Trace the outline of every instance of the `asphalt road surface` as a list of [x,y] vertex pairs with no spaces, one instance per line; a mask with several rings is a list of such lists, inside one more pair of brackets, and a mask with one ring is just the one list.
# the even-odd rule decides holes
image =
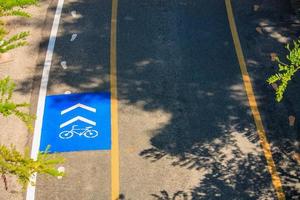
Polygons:
[[[205,199],[239,200],[256,199],[276,199],[276,195],[261,146],[249,105],[228,21],[225,2],[221,0],[172,0],[168,1],[154,0],[120,0],[118,4],[117,27],[117,58],[117,77],[119,133],[119,169],[120,199],[132,200]],[[91,0],[87,1],[65,0],[54,51],[48,86],[48,95],[57,94],[91,92],[110,92],[110,65],[111,23],[112,3],[108,0]],[[111,151],[82,151],[82,152],[61,153],[66,159],[65,167],[67,176],[60,180],[37,176],[36,200],[103,200],[112,199],[111,172]],[[70,41],[73,34],[78,34],[74,41]],[[64,60],[65,69],[61,65]]]
[[[73,93],[94,92],[109,92],[109,44],[111,5],[110,1],[102,0],[76,1],[78,0],[65,0],[58,30],[48,85],[48,90],[47,95],[62,94],[69,92]],[[62,181],[41,176],[38,176],[37,182],[36,199],[47,200],[75,200],[110,199],[110,151],[84,151],[86,152],[62,153],[62,156],[66,158],[64,166],[67,174]],[[77,34],[75,40],[71,42],[72,34]],[[52,3],[56,5],[57,1]],[[51,12],[55,12],[54,8]]]

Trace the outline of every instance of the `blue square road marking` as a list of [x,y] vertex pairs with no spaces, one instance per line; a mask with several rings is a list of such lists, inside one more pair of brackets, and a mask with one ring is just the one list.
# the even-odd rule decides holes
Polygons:
[[110,93],[82,93],[80,94],[57,95],[47,96],[46,98],[42,130],[41,138],[40,151],[44,151],[49,144],[51,146],[50,151],[55,152],[83,151],[86,150],[111,150],[111,128]]

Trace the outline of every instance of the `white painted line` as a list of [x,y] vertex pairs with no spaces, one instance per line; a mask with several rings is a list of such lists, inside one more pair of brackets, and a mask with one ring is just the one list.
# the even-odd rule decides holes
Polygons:
[[76,116],[78,117],[73,118],[70,120],[69,120],[66,122],[60,125],[60,128],[62,128],[77,121],[82,121],[91,125],[96,126],[96,122],[93,121],[80,116]]
[[82,108],[89,111],[96,113],[96,109],[79,103],[66,109],[62,111],[61,110],[61,115],[62,115],[71,111],[78,108]]
[[[44,109],[46,96],[47,92],[47,88],[49,77],[50,70],[53,54],[55,43],[59,25],[62,10],[64,2],[64,0],[58,0],[58,2],[56,10],[49,40],[46,57],[44,65],[41,83],[39,93],[37,109],[37,115],[36,113],[37,118],[35,122],[35,126],[31,154],[31,158],[35,160],[36,160],[39,152],[40,142],[41,137],[42,121],[44,113]],[[29,184],[27,189],[26,200],[34,200],[35,198],[35,191],[36,187]],[[30,182],[35,183],[37,174],[35,174],[31,177]]]

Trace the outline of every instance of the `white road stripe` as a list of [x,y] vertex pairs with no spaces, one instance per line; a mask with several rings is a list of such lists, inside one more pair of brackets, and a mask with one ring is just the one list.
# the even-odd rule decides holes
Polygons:
[[62,111],[61,110],[61,115],[62,115],[73,110],[77,108],[79,108],[79,107],[92,112],[96,113],[96,109],[79,103],[66,109]]
[[80,121],[82,121],[91,125],[96,126],[96,122],[93,121],[80,116],[78,116],[76,117],[71,119],[64,123],[60,125],[60,128],[62,128],[66,126],[79,120]]
[[[32,147],[31,154],[31,158],[35,160],[36,160],[38,155],[40,144],[41,133],[43,114],[44,116],[44,109],[46,96],[47,92],[47,88],[49,77],[50,69],[52,61],[53,53],[57,34],[61,15],[62,10],[64,2],[64,0],[58,0],[58,2],[54,19],[50,36],[49,41],[46,57],[44,65],[41,83],[39,94],[37,110],[37,115],[36,113],[37,118],[35,122],[35,127]],[[27,189],[26,200],[34,200],[35,198],[35,186],[29,185]],[[36,181],[36,174],[34,174],[31,179],[30,181],[35,183]]]

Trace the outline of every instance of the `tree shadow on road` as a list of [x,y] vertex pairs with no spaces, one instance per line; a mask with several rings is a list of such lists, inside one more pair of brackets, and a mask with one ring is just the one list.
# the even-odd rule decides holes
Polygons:
[[[170,121],[164,126],[152,132],[150,140],[151,148],[142,149],[139,156],[151,162],[158,162],[162,159],[167,158],[172,160],[171,166],[178,166],[190,170],[205,170],[205,175],[194,188],[184,192],[188,194],[190,199],[260,199],[275,198],[265,159],[260,149],[259,140],[248,104],[239,67],[232,42],[224,2],[219,0],[203,1],[172,0],[168,1],[154,0],[124,0],[119,2],[118,31],[118,85],[119,99],[122,104],[135,105],[142,103],[142,109],[147,112],[160,110],[171,115]],[[48,90],[54,93],[62,92],[64,87],[76,92],[108,91],[109,87],[109,64],[110,2],[103,0],[97,0],[87,1],[82,0],[74,2],[66,2],[58,35]],[[21,82],[18,91],[26,93],[30,91],[32,80]],[[300,174],[300,169],[290,164],[288,168],[280,172],[281,176],[292,177],[288,170],[293,169],[296,174]],[[43,61],[38,67],[38,74],[35,78],[39,83]],[[78,34],[78,40],[73,43],[69,42],[73,33]],[[45,52],[49,40],[45,40],[41,45],[41,51]],[[60,65],[60,61],[67,61],[68,69],[64,71]],[[293,192],[286,195],[300,196],[294,188],[286,188]],[[72,18],[71,13],[75,9],[77,13],[77,18]],[[49,11],[54,12],[56,6],[52,6]],[[159,199],[162,194],[156,194]],[[293,180],[298,178],[294,175]]]
[[217,1],[142,1],[138,3],[131,1],[127,1],[120,5],[119,22],[119,84],[119,98],[130,104],[137,104],[143,101],[143,109],[147,111],[162,110],[172,116],[168,124],[154,131],[150,140],[152,147],[141,151],[140,156],[152,162],[158,162],[163,159],[167,158],[172,160],[172,165],[192,170],[205,170],[205,178],[189,192],[192,199],[257,199],[263,196],[272,198],[274,194],[264,158],[262,153],[252,154],[260,148],[252,117],[248,105],[226,17],[226,10],[223,2]]
[[[61,17],[59,28],[57,35],[50,75],[51,77],[48,83],[48,91],[54,93],[59,93],[63,92],[58,88],[67,88],[72,90],[72,92],[79,92],[83,91],[88,92],[103,90],[109,88],[109,52],[110,18],[110,2],[103,0],[95,0],[87,2],[83,0],[78,1],[65,1]],[[40,57],[36,72],[37,85],[39,83],[42,70],[44,66],[44,61],[50,32],[46,31],[51,28],[53,20],[53,16],[50,14],[46,21],[47,24],[45,34],[45,40],[40,43]],[[32,80],[27,80],[19,84],[20,86],[17,91],[24,93],[30,92],[32,85]],[[48,13],[55,13],[56,9],[56,5],[54,1],[48,8]],[[77,38],[71,43],[72,34],[77,34]],[[61,62],[66,61],[67,68],[63,69]]]
[[[296,199],[300,197],[300,191],[297,185],[300,181],[299,176],[299,166],[296,161],[292,159],[292,152],[299,151],[294,144],[300,137],[300,103],[299,105],[300,97],[295,91],[299,91],[300,85],[296,75],[294,79],[290,82],[282,102],[280,103],[275,102],[274,91],[272,87],[266,84],[266,79],[277,70],[277,64],[274,60],[274,56],[277,55],[284,60],[287,52],[284,48],[286,44],[299,37],[300,24],[299,19],[293,14],[288,1],[271,0],[261,1],[255,1],[255,0],[244,2],[237,0],[233,0],[235,11],[237,26],[244,28],[239,28],[240,36],[248,68],[256,94],[259,96],[258,102],[262,117],[272,149],[274,159],[281,177],[283,188],[286,194],[287,199]],[[296,122],[294,126],[289,126],[288,116],[296,116]],[[247,27],[242,25],[247,23]]]

